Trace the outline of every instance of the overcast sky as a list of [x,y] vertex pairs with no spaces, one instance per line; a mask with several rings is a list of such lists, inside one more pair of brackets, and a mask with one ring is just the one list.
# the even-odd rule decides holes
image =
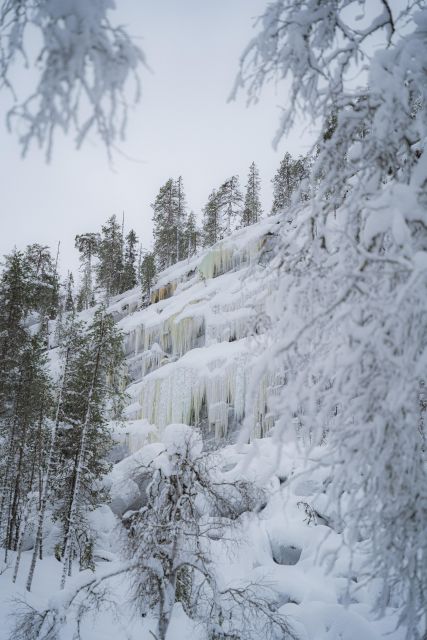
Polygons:
[[[1,217],[0,250],[3,254],[32,242],[47,244],[56,250],[57,242],[61,242],[61,272],[78,267],[73,237],[78,233],[98,230],[108,216],[125,212],[126,227],[135,229],[144,247],[151,245],[151,207],[159,188],[168,178],[182,175],[189,206],[199,215],[210,191],[236,172],[245,186],[249,164],[254,160],[260,169],[262,181],[262,200],[266,211],[271,207],[271,179],[285,151],[296,155],[307,151],[299,132],[283,141],[276,152],[271,144],[278,121],[280,105],[286,104],[286,97],[271,86],[257,105],[247,108],[244,94],[234,103],[226,103],[237,71],[239,55],[253,33],[254,18],[263,12],[267,0],[116,0],[115,20],[125,24],[144,50],[152,72],[142,71],[143,99],[130,114],[126,141],[120,145],[120,150],[135,162],[116,154],[113,169],[109,166],[104,147],[93,135],[79,152],[74,149],[73,140],[57,137],[51,164],[46,166],[43,153],[34,148],[25,159],[21,159],[17,138],[7,133],[4,124],[0,130]],[[6,99],[4,95],[0,98],[0,113],[4,114]]]

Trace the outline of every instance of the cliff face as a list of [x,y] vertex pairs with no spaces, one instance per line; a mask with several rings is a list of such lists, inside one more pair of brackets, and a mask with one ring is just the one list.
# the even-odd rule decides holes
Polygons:
[[249,422],[253,436],[265,436],[274,421],[269,399],[277,384],[275,377],[270,375],[259,387],[256,401],[251,403],[251,415],[248,415],[247,395],[250,376],[256,360],[263,351],[267,328],[266,303],[274,292],[274,272],[272,265],[276,235],[280,222],[278,218],[270,218],[260,223],[241,230],[189,261],[178,263],[160,275],[149,306],[138,310],[140,294],[135,290],[115,300],[110,308],[125,336],[129,404],[125,413],[129,420],[144,420],[157,427],[159,436],[168,423],[184,423],[200,427],[206,440],[230,440],[245,417]]

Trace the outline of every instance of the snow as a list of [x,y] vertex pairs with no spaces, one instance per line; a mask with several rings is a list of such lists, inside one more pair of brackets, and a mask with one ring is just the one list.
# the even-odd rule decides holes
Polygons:
[[[230,426],[238,423],[244,415],[247,383],[251,360],[262,345],[262,328],[266,300],[271,290],[269,273],[258,260],[267,238],[277,229],[278,220],[277,216],[240,230],[190,260],[179,263],[160,274],[153,298],[158,301],[143,309],[135,310],[136,295],[135,291],[114,301],[111,310],[119,319],[118,324],[125,336],[125,352],[127,356],[127,372],[133,382],[128,390],[131,400],[127,412],[128,416],[147,420],[158,427],[160,433],[171,422],[181,422],[199,425],[203,419],[217,439],[227,434]],[[266,433],[274,423],[268,403],[268,390],[275,384],[271,377],[260,387],[253,418],[253,433],[258,435]],[[127,308],[129,313],[122,315]]]
[[[274,442],[270,437],[245,446],[243,451],[232,444],[220,451],[221,468],[229,471],[218,471],[218,477],[230,480],[248,475],[267,491],[267,500],[259,513],[246,514],[239,527],[229,532],[230,542],[218,540],[211,544],[223,588],[256,582],[260,589],[281,604],[280,611],[304,640],[357,640],[361,638],[371,640],[403,640],[402,632],[393,629],[397,616],[390,609],[387,618],[378,621],[370,612],[368,604],[373,596],[363,584],[363,549],[356,544],[351,556],[342,539],[342,535],[329,526],[308,522],[304,504],[313,504],[324,479],[325,471],[317,466],[317,459],[305,459],[293,445],[286,446],[278,465]],[[41,561],[36,575],[33,593],[29,594],[24,589],[26,574],[31,556],[29,551],[24,553],[17,585],[12,585],[10,578],[11,568],[0,576],[0,593],[7,593],[7,598],[0,598],[0,617],[6,621],[0,630],[0,640],[8,640],[12,619],[8,614],[14,608],[13,599],[20,598],[40,609],[49,604],[63,610],[67,621],[59,640],[69,640],[73,634],[73,626],[79,600],[71,606],[66,605],[74,588],[92,579],[93,574],[86,570],[70,579],[66,590],[57,596],[53,596],[59,584],[61,565],[51,555]],[[194,456],[201,451],[201,439],[185,424],[172,424],[165,429],[162,442],[148,444],[116,465],[110,475],[113,501],[120,495],[124,503],[118,514],[125,513],[142,495],[137,483],[131,480],[140,469],[154,461],[167,472],[167,460],[161,457],[167,455],[170,459],[191,441],[194,445]],[[155,619],[134,616],[129,603],[129,582],[125,575],[113,578],[106,583],[117,609],[102,604],[100,612],[91,612],[83,621],[81,636],[87,640],[123,637],[136,640],[155,630]],[[96,533],[97,576],[107,575],[122,566],[117,553],[119,546],[118,520],[108,506],[103,506],[91,514],[91,523]],[[199,640],[207,640],[203,628],[189,619],[180,603],[176,603],[168,636],[170,640],[183,637]],[[298,480],[303,470],[308,471],[310,482]],[[259,455],[251,455],[255,447]]]
[[[194,456],[200,455],[210,429],[219,442],[245,419],[250,425],[250,442],[225,446],[215,454],[215,473],[219,481],[250,480],[265,492],[265,499],[257,511],[245,513],[231,530],[210,543],[221,588],[251,584],[275,603],[302,640],[403,640],[403,631],[395,629],[398,613],[390,605],[381,621],[370,612],[375,598],[375,587],[366,585],[366,556],[363,543],[355,541],[350,553],[336,515],[336,508],[325,493],[329,470],[321,465],[324,447],[313,448],[307,455],[275,429],[275,400],[284,383],[284,370],[271,368],[264,373],[255,389],[251,383],[252,372],[261,365],[267,342],[265,311],[275,284],[263,252],[268,235],[277,228],[277,217],[239,231],[206,252],[161,274],[157,288],[172,294],[142,310],[137,289],[113,299],[110,308],[125,336],[126,370],[131,379],[123,422],[110,422],[110,428],[122,456],[105,479],[112,501],[88,515],[95,538],[96,575],[101,576],[121,565],[120,520],[126,521],[145,502],[148,465],[170,474],[178,457],[189,445]],[[24,551],[16,586],[11,583],[12,566],[0,575],[0,618],[7,621],[0,629],[0,640],[9,640],[15,598],[21,598],[40,610],[49,602],[62,611],[65,623],[58,640],[72,639],[79,600],[62,610],[74,587],[94,577],[89,571],[77,573],[67,582],[66,590],[55,600],[62,566],[50,555],[39,561],[32,594],[25,592],[25,581],[32,550]],[[89,640],[125,638],[132,640],[148,637],[157,628],[154,618],[135,616],[129,602],[129,577],[121,574],[106,581],[116,610],[106,605],[86,617],[82,626],[82,638]],[[204,628],[188,618],[180,603],[175,604],[167,639],[207,640]],[[56,528],[49,525],[47,551],[53,551]],[[420,251],[417,260],[419,270],[425,268],[425,255]],[[57,368],[57,349],[50,352],[53,369]]]

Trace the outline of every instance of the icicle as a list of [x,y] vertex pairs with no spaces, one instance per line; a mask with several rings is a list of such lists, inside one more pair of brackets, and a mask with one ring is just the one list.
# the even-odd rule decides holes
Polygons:
[[246,245],[242,247],[234,244],[229,244],[229,241],[224,240],[216,244],[203,258],[198,268],[204,278],[208,279],[216,277],[241,266],[246,263],[250,263],[259,257],[260,252],[265,242],[265,236],[251,241]]
[[156,325],[146,328],[144,342],[144,350],[148,351],[154,343],[158,343],[163,351],[177,356],[181,356],[194,347],[198,346],[199,339],[203,334],[205,321],[203,316],[189,316],[178,318],[179,314],[174,314],[173,316],[169,316],[166,320]]
[[216,432],[228,433],[230,409],[236,421],[240,421],[244,415],[246,363],[248,355],[240,355],[231,362],[227,363],[219,359],[213,361],[206,367],[201,370],[187,367],[178,363],[171,365],[151,376],[144,378],[139,388],[139,401],[141,408],[141,418],[145,419],[159,428],[160,432],[170,423],[199,423],[203,404],[206,402],[209,426],[215,428]]

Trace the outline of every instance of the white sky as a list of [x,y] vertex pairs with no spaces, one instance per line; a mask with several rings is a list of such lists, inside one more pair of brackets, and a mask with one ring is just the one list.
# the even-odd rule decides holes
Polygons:
[[[43,153],[34,148],[25,159],[21,159],[17,138],[7,133],[4,124],[0,130],[1,220],[0,254],[8,253],[15,245],[20,249],[32,241],[50,245],[55,253],[57,242],[61,242],[61,272],[77,269],[78,261],[73,238],[78,233],[98,230],[108,216],[125,212],[126,228],[133,227],[145,248],[151,245],[151,207],[160,186],[170,177],[183,176],[189,207],[199,215],[210,191],[232,174],[239,174],[244,188],[249,164],[255,160],[260,170],[262,181],[262,198],[265,210],[271,207],[271,179],[284,153],[288,150],[294,155],[307,151],[299,131],[282,142],[278,151],[274,151],[271,143],[279,118],[279,105],[286,104],[286,95],[276,94],[273,85],[263,96],[259,104],[247,108],[244,94],[235,102],[226,104],[237,71],[239,55],[251,36],[253,20],[266,7],[266,0],[118,0],[115,21],[126,24],[131,35],[138,38],[153,72],[142,71],[142,100],[130,114],[126,141],[119,146],[123,153],[139,160],[135,163],[116,154],[112,171],[101,143],[93,135],[79,152],[74,149],[72,138],[57,137],[51,164],[46,166]],[[5,113],[6,95],[0,97],[0,116]]]

